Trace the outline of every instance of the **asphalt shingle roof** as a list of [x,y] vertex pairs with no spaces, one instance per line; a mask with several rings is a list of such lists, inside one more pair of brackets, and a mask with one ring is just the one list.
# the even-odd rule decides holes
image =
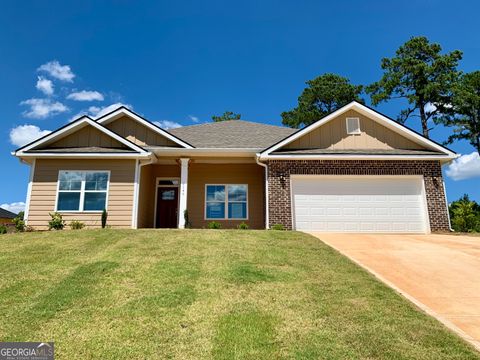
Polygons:
[[0,208],[0,218],[5,218],[12,219],[16,217],[18,215],[14,213],[2,208]]
[[296,131],[295,129],[239,120],[229,120],[226,121],[187,126],[168,130],[172,134],[189,143],[198,148],[249,148],[262,149],[266,148],[290,135]]

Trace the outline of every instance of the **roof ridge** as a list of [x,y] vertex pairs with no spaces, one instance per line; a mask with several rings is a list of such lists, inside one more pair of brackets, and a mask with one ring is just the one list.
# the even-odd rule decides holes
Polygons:
[[216,126],[227,123],[236,122],[242,122],[244,123],[257,125],[276,128],[283,129],[293,130],[296,131],[296,129],[293,129],[289,127],[284,126],[276,125],[260,122],[246,120],[240,119],[230,119],[232,120],[227,120],[216,122],[208,122],[199,124],[195,124],[187,125],[176,128],[169,129],[169,131],[176,130],[183,128],[203,127],[206,126]]

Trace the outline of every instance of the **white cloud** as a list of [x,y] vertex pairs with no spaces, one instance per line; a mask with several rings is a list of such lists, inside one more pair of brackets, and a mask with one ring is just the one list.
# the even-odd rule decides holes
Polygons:
[[161,128],[166,129],[171,129],[175,128],[182,127],[182,125],[176,122],[168,120],[160,120],[162,121],[158,121],[152,122],[156,125]]
[[128,104],[124,104],[120,102],[119,102],[103,107],[99,107],[93,106],[89,107],[88,112],[93,118],[98,118],[115,110],[122,106],[126,107],[130,109],[134,109],[133,108],[132,106]]
[[59,80],[67,82],[72,82],[75,75],[71,70],[70,65],[61,65],[57,60],[53,60],[40,66],[37,70],[47,72],[51,76]]
[[81,111],[69,119],[69,123],[75,120],[84,115],[88,115],[94,119],[98,118],[115,110],[122,106],[126,107],[133,110],[133,106],[129,104],[126,104],[119,102],[103,107],[93,106],[91,106],[87,109],[85,109]]
[[21,102],[20,104],[30,106],[30,110],[23,112],[23,115],[28,118],[41,119],[61,113],[65,112],[69,110],[69,108],[63,104],[59,102],[54,102],[49,99],[43,99],[33,98]]
[[87,111],[79,111],[81,112],[77,113],[71,117],[69,118],[68,122],[72,122],[85,115],[88,115]]
[[99,101],[103,101],[104,97],[100,92],[96,91],[89,91],[81,90],[83,91],[74,92],[68,95],[67,99],[78,101],[92,101],[96,100]]
[[54,88],[53,83],[51,80],[47,79],[42,76],[39,76],[36,84],[36,88],[42,92],[46,95],[50,96],[51,95],[54,93]]
[[11,129],[9,136],[10,136],[10,142],[14,145],[20,147],[52,132],[48,130],[41,130],[38,126],[26,124],[27,125],[21,125]]
[[199,122],[199,118],[193,115],[188,115],[188,116],[192,122],[197,123]]
[[435,105],[429,102],[424,106],[424,108],[425,112],[430,113],[436,110],[437,109]]
[[21,211],[24,211],[25,209],[25,203],[23,202],[14,202],[9,204],[7,203],[1,204],[0,207],[4,209],[14,213],[17,214]]
[[454,160],[449,166],[446,171],[446,175],[456,181],[461,180],[467,179],[475,177],[480,177],[480,157],[477,152],[473,152],[467,155],[463,155],[457,159]]

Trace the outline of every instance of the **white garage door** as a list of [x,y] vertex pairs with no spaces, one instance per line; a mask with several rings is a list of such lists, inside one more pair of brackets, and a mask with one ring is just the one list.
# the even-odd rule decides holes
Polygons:
[[337,232],[427,232],[427,223],[424,200],[423,182],[421,177],[390,177],[352,176],[348,177],[340,176],[292,176],[292,205],[294,225],[297,230]]

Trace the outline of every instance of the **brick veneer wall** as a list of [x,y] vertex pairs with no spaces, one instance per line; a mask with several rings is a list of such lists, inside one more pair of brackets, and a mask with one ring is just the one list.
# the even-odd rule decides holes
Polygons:
[[270,226],[274,224],[282,224],[287,229],[292,229],[291,201],[290,188],[290,175],[299,174],[324,175],[423,175],[424,179],[431,232],[438,232],[449,231],[449,221],[444,192],[440,161],[392,161],[354,160],[274,160],[268,162],[269,222]]

